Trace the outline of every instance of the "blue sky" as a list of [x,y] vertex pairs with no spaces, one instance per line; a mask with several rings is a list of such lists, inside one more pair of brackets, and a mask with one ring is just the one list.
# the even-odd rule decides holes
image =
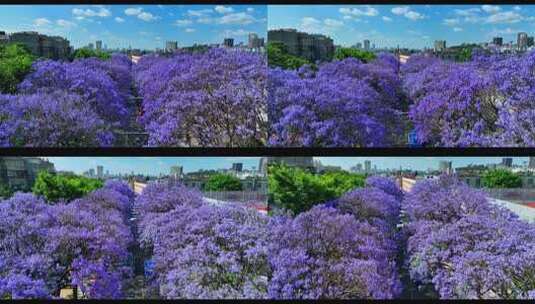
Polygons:
[[89,169],[94,168],[98,165],[104,166],[104,171],[108,170],[114,174],[130,174],[130,172],[154,175],[165,174],[169,174],[171,166],[182,165],[185,172],[197,171],[200,169],[228,169],[232,167],[232,163],[243,163],[244,169],[258,168],[260,157],[47,157],[47,159],[54,163],[56,170],[67,171],[71,171],[80,174]]
[[236,42],[247,41],[247,33],[254,32],[262,37],[266,36],[267,21],[266,16],[267,10],[266,5],[84,5],[20,5],[16,6],[2,6],[0,13],[0,31],[12,32],[29,30],[36,31],[46,34],[59,35],[65,37],[71,41],[71,46],[80,47],[99,39],[110,48],[121,47],[145,48],[147,49],[164,48],[166,40],[176,40],[180,46],[187,46],[196,43],[221,43],[225,37],[234,38]]
[[515,40],[518,32],[524,31],[531,35],[535,35],[535,5],[377,5],[325,5],[321,6],[311,5],[269,5],[268,10],[268,29],[285,28],[296,28],[303,31],[325,34],[331,36],[337,44],[347,46],[353,45],[367,38],[378,47],[412,47],[417,48],[432,47],[434,40],[446,39],[448,45],[455,45],[464,42],[484,42],[491,41],[493,36],[500,36],[504,38],[504,42]]
[[[444,160],[452,161],[452,165],[454,168],[464,166],[471,164],[480,164],[501,163],[503,157],[318,157],[314,159],[320,160],[323,165],[328,165],[341,166],[342,168],[347,170],[358,163],[364,163],[365,160],[371,160],[372,166],[377,165],[377,169],[399,169],[401,165],[405,169],[417,170],[438,169],[439,161]],[[513,165],[524,165],[524,162],[528,162],[528,157],[513,157]]]

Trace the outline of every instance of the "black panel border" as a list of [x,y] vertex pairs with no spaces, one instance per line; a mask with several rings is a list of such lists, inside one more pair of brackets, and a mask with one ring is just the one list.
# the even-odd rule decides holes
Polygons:
[[[234,148],[195,148],[137,147],[89,148],[52,148],[28,147],[26,148],[0,148],[0,156],[122,156],[188,156],[192,157],[219,156],[328,156],[348,157],[357,156],[379,157],[390,156],[395,157],[410,156],[415,157],[438,156],[456,157],[469,156],[479,157],[488,156],[535,156],[535,147],[531,148],[436,148],[429,147],[423,148],[394,147],[372,148],[327,148],[293,147],[286,148],[274,147]],[[141,5],[145,4],[158,5],[188,4],[193,5],[208,5],[223,4],[246,5],[292,5],[296,4],[309,5],[364,5],[368,4],[381,5],[469,5],[488,4],[511,5],[535,5],[535,0],[395,0],[0,0],[0,11],[4,5],[88,5],[92,4],[109,5]]]
[[455,157],[472,156],[476,157],[493,156],[535,156],[535,148],[268,148],[152,148],[145,148],[6,148],[0,149],[0,156],[114,156],[154,156],[158,157],[169,156],[197,157],[220,156],[234,156],[239,157],[248,156],[252,157],[259,156],[325,156],[350,157],[354,156],[381,157],[389,156],[398,157],[429,157],[434,156]]

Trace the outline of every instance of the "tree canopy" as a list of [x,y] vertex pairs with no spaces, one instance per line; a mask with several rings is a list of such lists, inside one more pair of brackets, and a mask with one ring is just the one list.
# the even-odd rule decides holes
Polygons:
[[68,174],[58,174],[45,171],[41,171],[38,175],[32,190],[34,194],[42,196],[50,203],[55,203],[61,200],[70,201],[74,199],[82,197],[92,191],[102,187],[103,185],[103,181],[76,175]]
[[356,188],[364,187],[366,178],[365,175],[359,174],[350,173],[346,171],[333,171],[335,172],[330,172],[320,175],[321,180],[325,184],[327,188],[332,190],[335,197],[339,197],[347,192],[352,190]]
[[482,177],[482,183],[484,187],[491,188],[518,188],[522,186],[522,181],[520,176],[508,170],[504,169],[496,169],[494,170],[490,170],[485,172]]
[[278,164],[269,166],[268,182],[268,186],[270,197],[274,205],[280,208],[290,210],[295,214],[297,214],[308,210],[317,204],[323,203],[339,197],[343,194],[353,189],[364,186],[365,182],[365,176],[342,171],[330,172],[323,174],[314,174],[299,168],[287,166],[283,164]]
[[289,54],[287,48],[284,43],[277,41],[272,42],[268,42],[267,46],[268,62],[269,66],[274,67],[280,67],[284,69],[297,69],[302,66],[306,64],[310,64],[312,63],[303,58]]
[[371,52],[349,47],[342,47],[336,49],[334,57],[338,60],[341,60],[352,57],[352,58],[356,58],[364,62],[369,62],[376,58],[375,54]]
[[88,48],[80,48],[75,51],[74,56],[75,59],[90,58],[94,57],[99,59],[106,60],[111,58],[111,54],[103,51],[95,50]]
[[204,186],[204,190],[209,191],[242,191],[242,185],[239,178],[228,174],[219,173],[211,176],[207,181]]
[[2,198],[6,199],[12,196],[13,195],[13,191],[12,190],[9,186],[5,185],[0,185],[0,199]]
[[28,49],[22,45],[18,44],[7,44],[5,45],[0,45],[0,93],[15,93],[17,86],[24,78],[26,74],[30,72],[32,64],[35,59]]

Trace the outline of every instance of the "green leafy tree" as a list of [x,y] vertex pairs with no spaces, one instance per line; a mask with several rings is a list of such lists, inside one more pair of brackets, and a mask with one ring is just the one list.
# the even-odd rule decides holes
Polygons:
[[480,48],[477,44],[463,43],[463,44],[455,46],[450,47],[449,50],[453,52],[454,52],[454,59],[455,61],[464,62],[469,61],[472,59],[472,55],[474,51],[474,49],[480,49]]
[[376,57],[377,56],[373,53],[368,51],[361,50],[356,48],[350,48],[342,47],[336,49],[334,57],[338,60],[342,60],[348,58],[356,58],[364,62],[369,62],[375,59]]
[[8,44],[4,45],[0,45],[0,93],[15,93],[17,86],[30,71],[33,62],[35,58],[25,46],[18,44]]
[[470,61],[472,57],[472,48],[462,48],[457,55],[457,61],[459,61],[463,62]]
[[91,58],[98,58],[102,60],[106,60],[111,58],[111,54],[109,53],[91,49],[87,48],[80,48],[75,51],[74,55],[74,59]]
[[339,171],[329,172],[322,174],[315,174],[299,168],[287,166],[283,164],[275,164],[269,166],[268,185],[270,201],[273,205],[279,208],[289,210],[296,214],[306,211],[318,204],[340,197],[345,193],[354,189],[365,185],[365,176],[344,171]]
[[297,69],[302,66],[307,64],[311,64],[311,62],[303,58],[289,54],[286,47],[283,42],[275,41],[273,42],[268,42],[267,47],[268,61],[269,67],[280,67],[284,69]]
[[324,183],[326,187],[332,191],[335,197],[339,197],[345,193],[354,189],[365,186],[365,182],[366,176],[361,174],[356,174],[345,171],[336,171],[334,172],[330,172],[320,175],[320,178],[323,184]]
[[41,171],[38,175],[32,189],[34,194],[45,197],[48,202],[55,203],[61,200],[71,201],[71,200],[82,197],[90,192],[102,187],[103,185],[103,181],[70,174],[56,174],[45,171]]
[[482,183],[484,187],[491,188],[517,188],[522,187],[522,181],[520,176],[508,170],[504,169],[496,169],[494,170],[490,170],[485,172],[482,177]]
[[228,174],[222,174],[218,173],[211,176],[207,181],[204,186],[204,191],[242,191],[242,185],[239,178]]
[[0,199],[6,199],[12,196],[13,195],[13,191],[12,190],[9,186],[5,185],[0,185]]
[[290,210],[295,214],[308,210],[316,204],[329,200],[335,196],[334,192],[328,188],[326,183],[322,182],[321,178],[309,172],[299,168],[291,167],[282,164],[269,166],[268,181],[268,186],[270,198],[277,207]]

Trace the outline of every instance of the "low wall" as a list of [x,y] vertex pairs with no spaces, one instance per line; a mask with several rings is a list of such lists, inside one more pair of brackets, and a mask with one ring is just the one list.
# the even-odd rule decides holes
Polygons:
[[526,204],[535,202],[535,188],[495,188],[489,189],[485,188],[481,190],[486,192],[491,197],[500,200],[510,201],[522,204]]

